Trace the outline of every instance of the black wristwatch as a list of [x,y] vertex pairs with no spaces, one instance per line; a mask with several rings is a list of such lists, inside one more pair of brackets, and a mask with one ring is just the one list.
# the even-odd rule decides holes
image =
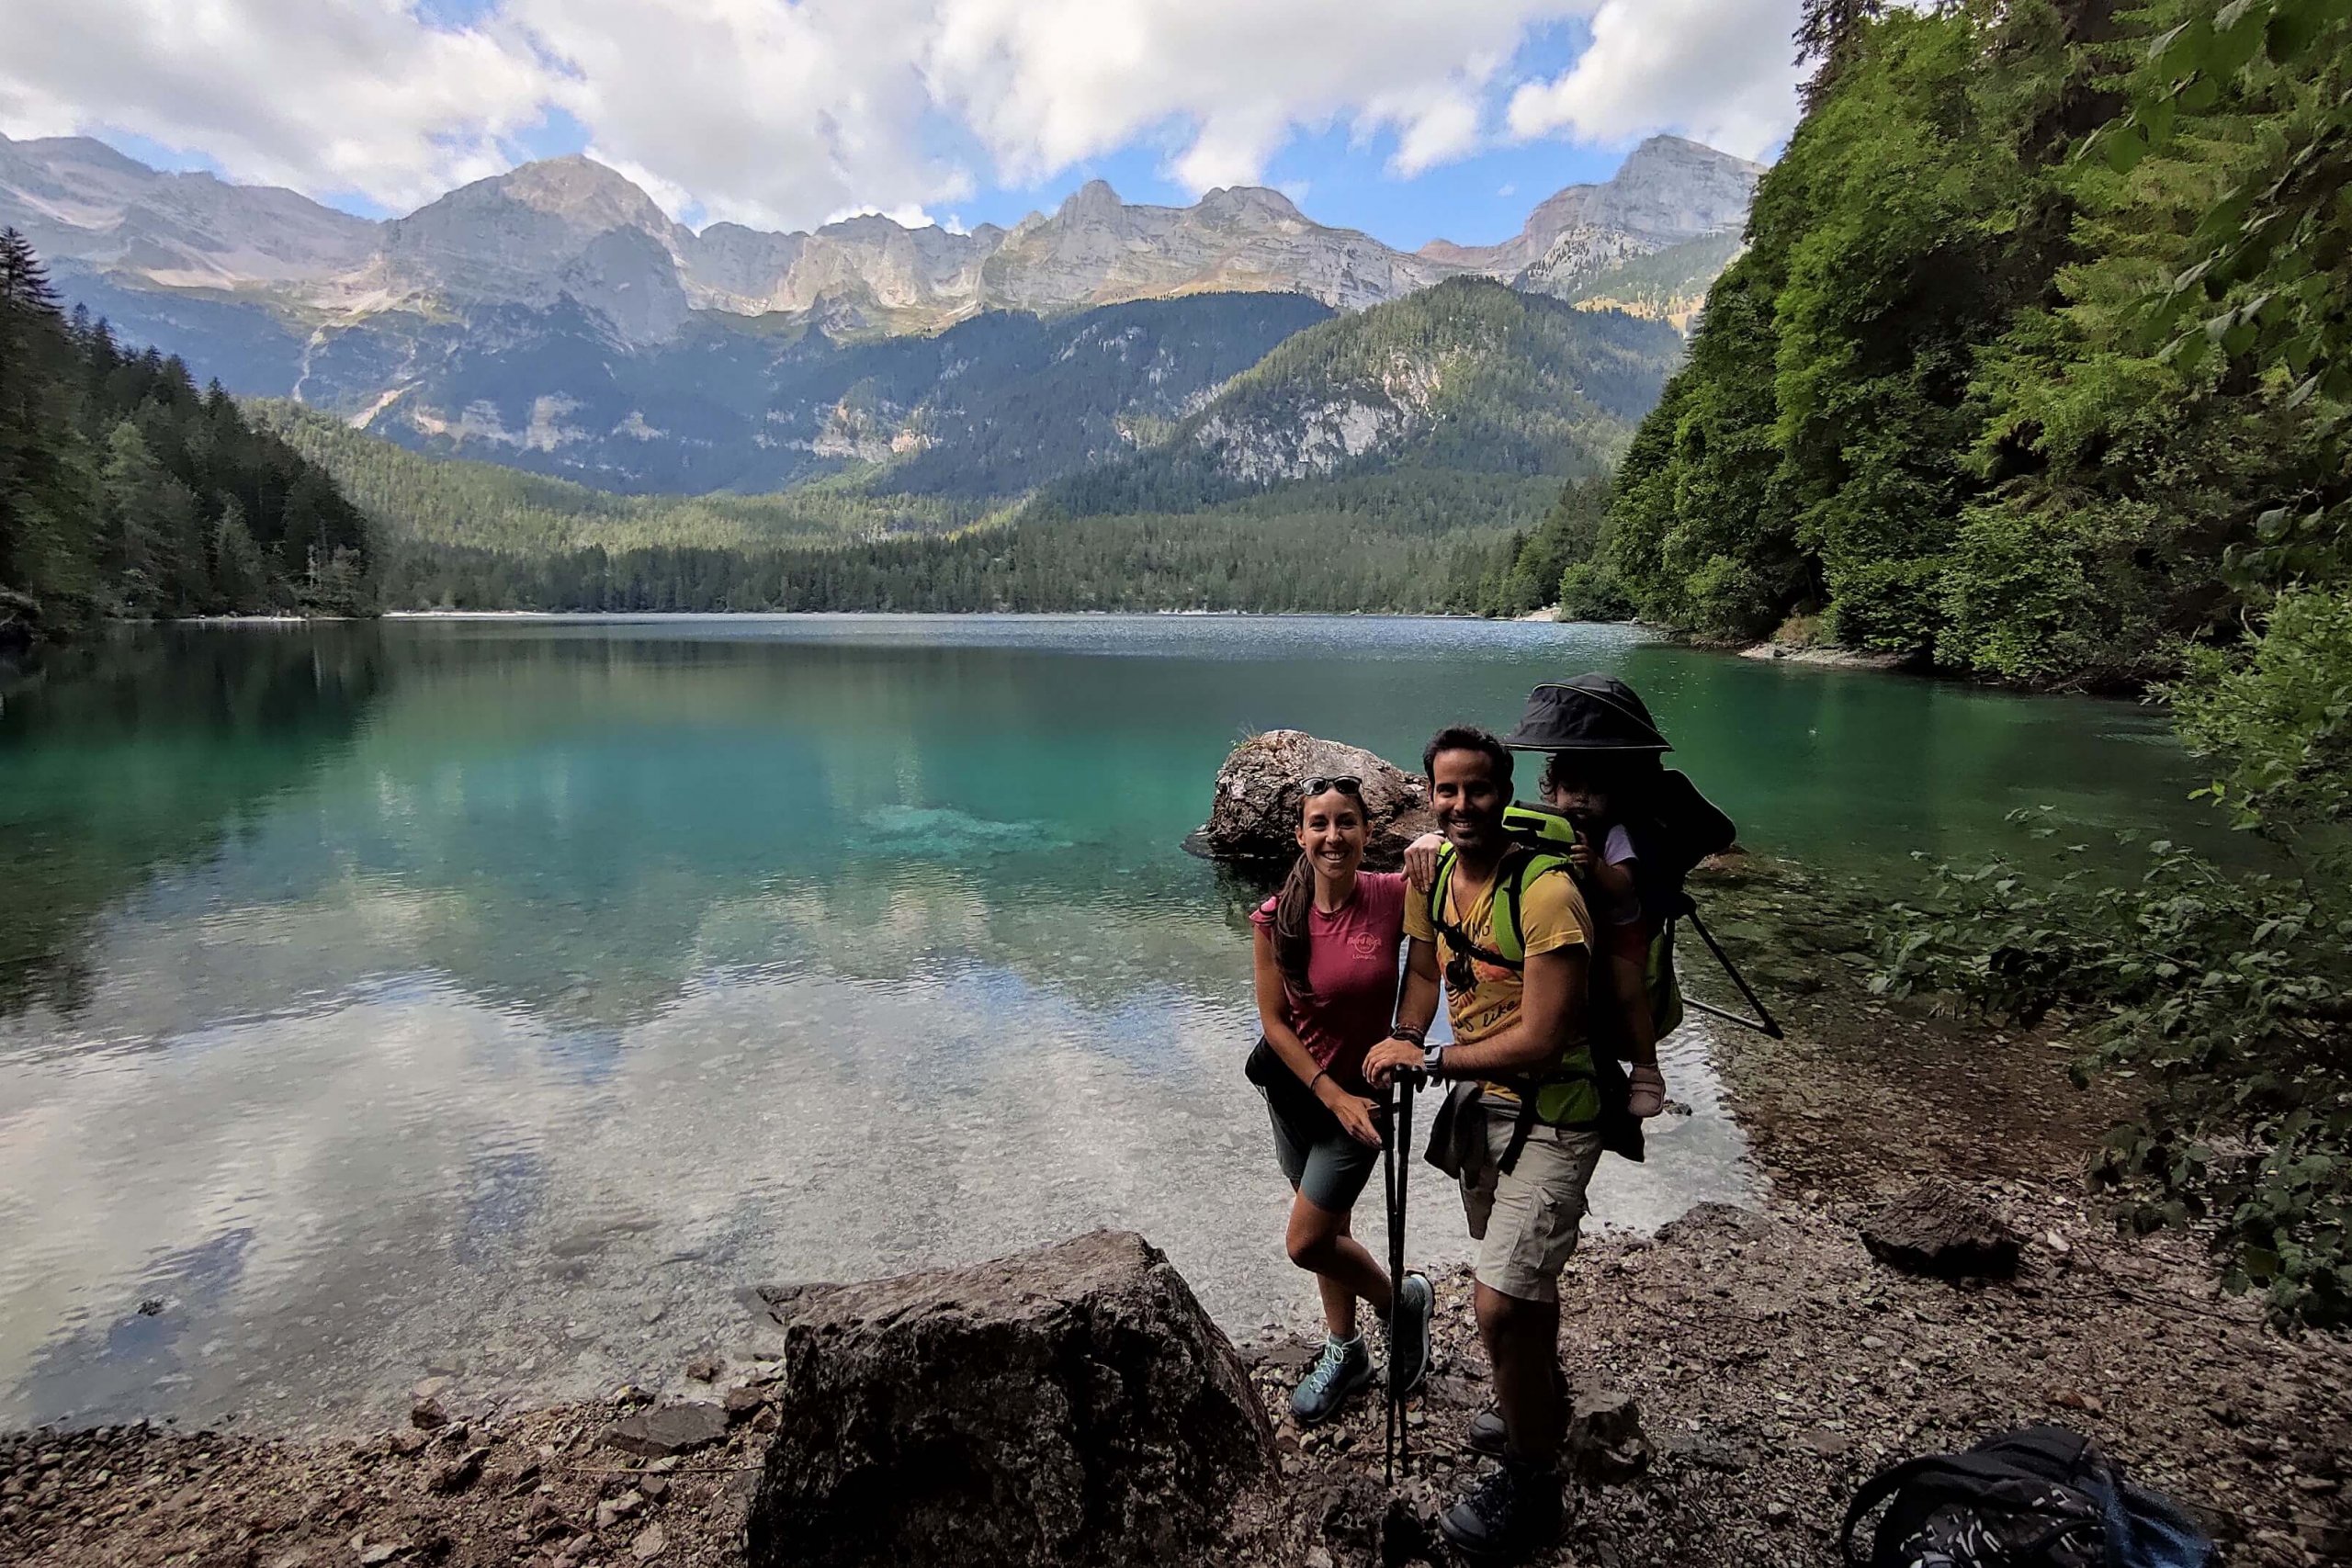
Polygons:
[[1446,1047],[1442,1045],[1425,1046],[1421,1070],[1426,1077],[1433,1080],[1444,1077],[1442,1059]]

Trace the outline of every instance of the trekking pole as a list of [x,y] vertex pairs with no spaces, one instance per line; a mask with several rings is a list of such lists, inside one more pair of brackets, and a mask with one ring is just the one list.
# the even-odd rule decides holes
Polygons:
[[1702,921],[1694,906],[1687,906],[1683,912],[1690,923],[1757,1015],[1753,1020],[1686,996],[1685,1004],[1713,1017],[1757,1031],[1774,1040],[1783,1038],[1783,1031]]
[[1403,1253],[1402,1218],[1397,1199],[1397,1122],[1396,1112],[1398,1091],[1395,1077],[1382,1090],[1384,1134],[1382,1144],[1384,1193],[1387,1206],[1389,1269],[1391,1290],[1390,1332],[1384,1387],[1384,1484],[1394,1484],[1397,1455],[1398,1412],[1395,1375],[1396,1352],[1395,1333],[1396,1295]]
[[[1385,1382],[1385,1483],[1393,1486],[1398,1471],[1408,1464],[1408,1437],[1397,1378],[1396,1303],[1405,1278],[1407,1195],[1410,1167],[1411,1112],[1417,1073],[1398,1073],[1394,1079],[1394,1111],[1384,1145],[1384,1176],[1388,1203],[1389,1264],[1392,1301]],[[1403,1159],[1396,1156],[1400,1146],[1406,1152]]]

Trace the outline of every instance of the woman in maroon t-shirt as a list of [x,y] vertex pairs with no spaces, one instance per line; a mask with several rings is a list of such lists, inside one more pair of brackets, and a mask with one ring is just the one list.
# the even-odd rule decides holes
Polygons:
[[1426,1368],[1431,1292],[1427,1279],[1412,1273],[1395,1292],[1385,1270],[1351,1232],[1351,1212],[1381,1156],[1382,1131],[1361,1071],[1367,1051],[1390,1033],[1396,998],[1406,888],[1403,875],[1360,871],[1369,829],[1358,778],[1342,776],[1304,780],[1296,839],[1301,852],[1281,892],[1253,914],[1255,991],[1266,1043],[1288,1071],[1266,1089],[1278,1158],[1295,1193],[1285,1239],[1290,1258],[1317,1276],[1327,1330],[1325,1349],[1293,1395],[1293,1412],[1306,1425],[1326,1419],[1373,1376],[1370,1359],[1356,1326],[1359,1298],[1390,1328],[1390,1354],[1408,1393]]

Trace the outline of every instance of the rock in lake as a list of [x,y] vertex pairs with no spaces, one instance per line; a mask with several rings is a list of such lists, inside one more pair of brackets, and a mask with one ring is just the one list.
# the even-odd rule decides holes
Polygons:
[[1915,1186],[1863,1225],[1861,1235],[1868,1250],[1880,1260],[1905,1271],[1945,1278],[1983,1277],[2007,1279],[2016,1272],[2020,1254],[2020,1238],[1984,1204],[1943,1182],[1931,1180]]
[[748,1514],[745,1537],[750,1568],[897,1563],[1098,1564],[1209,1559],[1233,1501],[1277,1474],[1272,1431],[1237,1354],[1160,1253],[1135,1234],[1103,1231],[989,1263],[852,1285],[797,1287],[772,1309],[787,1332],[779,1424]]
[[1296,853],[1295,831],[1302,781],[1312,776],[1352,775],[1361,779],[1370,829],[1365,863],[1369,867],[1393,869],[1400,864],[1405,846],[1431,826],[1423,782],[1369,751],[1293,730],[1272,730],[1254,737],[1237,747],[1219,770],[1208,821],[1193,837],[1191,846],[1212,858],[1286,864]]

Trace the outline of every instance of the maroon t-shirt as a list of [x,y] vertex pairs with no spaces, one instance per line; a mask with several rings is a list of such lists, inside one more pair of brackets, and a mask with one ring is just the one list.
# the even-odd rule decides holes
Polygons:
[[[1387,1036],[1393,1023],[1399,982],[1398,951],[1402,940],[1406,886],[1402,873],[1359,873],[1349,903],[1330,915],[1310,908],[1308,977],[1313,994],[1304,998],[1285,983],[1283,1016],[1318,1064],[1351,1089],[1362,1089],[1362,1062],[1369,1049]],[[1251,916],[1254,925],[1272,932],[1277,899],[1270,898]]]

